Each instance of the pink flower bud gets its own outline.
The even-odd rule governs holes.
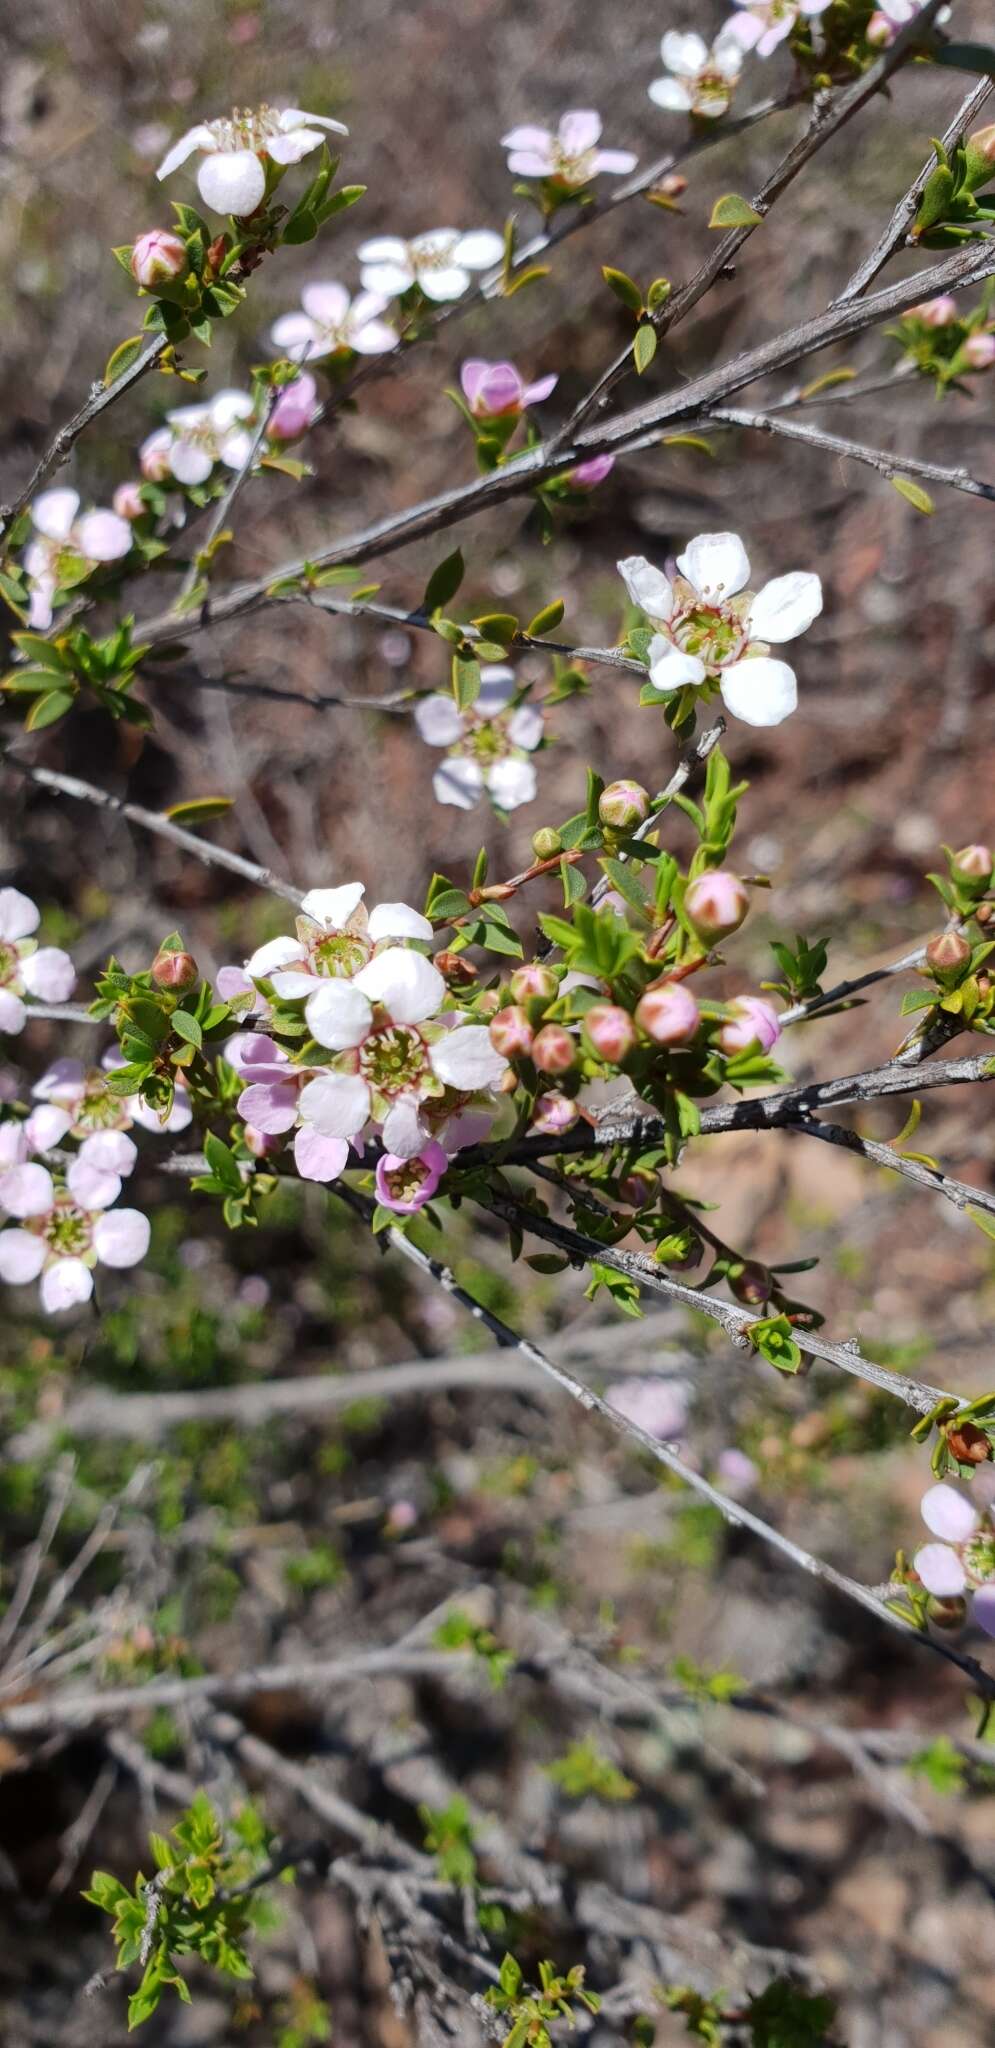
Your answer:
[[[566,1073],[574,1066],[577,1054],[577,1043],[570,1033],[560,1025],[550,1024],[545,1026],[536,1034],[531,1050],[533,1062],[539,1071],[551,1075]]]
[[[995,165],[995,123],[975,131],[966,138],[965,147],[969,153],[990,165]]]
[[[650,811],[650,800],[647,790],[633,780],[620,780],[608,784],[600,795],[598,808],[599,818],[603,825],[614,831],[629,831],[646,821]]]
[[[894,41],[897,30],[894,24],[882,12],[876,12],[871,16],[865,31],[866,40],[871,47],[877,49],[887,48]]]
[[[635,1011],[635,1022],[656,1044],[667,1045],[688,1043],[696,1035],[700,1022],[700,1013],[694,997],[681,983],[659,983],[645,992]]]
[[[700,875],[691,881],[685,895],[685,911],[698,935],[707,940],[719,939],[735,932],[743,922],[749,909],[749,899],[742,881],[730,871],[714,870]]]
[[[139,447],[139,464],[143,478],[147,481],[161,483],[172,476],[170,457],[173,446],[173,434],[167,426],[155,430]]]
[[[163,951],[158,954],[152,966],[151,977],[157,987],[170,992],[184,992],[197,984],[199,973],[196,961],[190,953],[179,951]]]
[[[971,945],[962,935],[954,931],[947,931],[928,941],[926,949],[926,963],[937,979],[946,982],[959,979],[964,969],[969,965],[972,955]]]
[[[718,1036],[718,1043],[723,1052],[730,1055],[742,1051],[755,1044],[764,1052],[769,1051],[780,1035],[780,1025],[777,1013],[769,1003],[758,997],[747,996],[736,999],[730,1006],[733,1016],[721,1026]]]
[[[729,1287],[736,1299],[748,1306],[763,1306],[769,1299],[772,1286],[772,1278],[768,1270],[757,1262],[746,1261],[740,1271],[729,1275]]]
[[[473,415],[479,418],[496,417],[506,414],[518,414],[523,408],[524,388],[523,381],[513,364],[507,361],[493,363],[472,358],[463,364],[460,373],[460,381],[464,396]]]
[[[995,360],[995,334],[987,332],[978,332],[966,337],[963,348],[964,358],[969,367],[976,370],[983,370],[991,367]]]
[[[506,1058],[527,1056],[532,1048],[534,1034],[525,1010],[515,1004],[500,1010],[492,1019],[489,1026],[490,1039],[496,1050]]]
[[[184,276],[189,267],[186,247],[180,238],[171,232],[156,229],[141,235],[134,244],[130,260],[132,273],[137,283],[145,290],[154,292],[158,287],[171,283]]]
[[[244,1124],[240,1134],[243,1143],[252,1156],[260,1159],[280,1149],[284,1142],[284,1134],[264,1132],[249,1124]]]
[[[298,378],[284,387],[269,419],[267,435],[271,441],[290,442],[300,437],[311,426],[317,407],[317,386],[313,376],[303,371]]]
[[[537,1098],[530,1131],[539,1134],[557,1136],[569,1129],[577,1121],[579,1114],[576,1104],[564,1096],[554,1093],[547,1093]]]
[[[951,324],[958,319],[958,308],[956,300],[951,294],[940,296],[911,308],[910,312],[916,316],[929,327],[941,328]]]
[[[549,1001],[556,995],[559,986],[558,979],[552,970],[539,964],[530,964],[515,970],[510,979],[510,989],[517,1003],[533,998],[539,998]]]
[[[630,1014],[622,1006],[606,1003],[596,1003],[587,1011],[583,1021],[583,1032],[592,1049],[600,1058],[613,1064],[618,1064],[626,1058],[636,1043],[637,1034]]]
[[[609,454],[604,454],[587,459],[569,472],[569,481],[576,488],[582,490],[594,489],[609,475],[614,466],[615,458]]]
[[[140,495],[140,485],[134,481],[127,481],[118,486],[113,495],[112,503],[114,512],[120,517],[132,521],[141,518],[147,510]]]
[[[992,878],[993,856],[990,848],[982,843],[972,843],[954,854],[951,864],[952,877],[973,893],[982,893],[988,886]]]

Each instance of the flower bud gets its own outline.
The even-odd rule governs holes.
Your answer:
[[[986,182],[995,163],[995,124],[990,124],[985,127],[974,131],[965,139],[966,167],[967,178],[972,190]]]
[[[579,1114],[576,1104],[567,1097],[551,1092],[537,1098],[530,1130],[535,1133],[557,1136],[569,1129],[577,1121]]]
[[[482,992],[477,999],[475,1006],[477,1013],[484,1018],[491,1018],[497,1013],[501,1006],[501,999],[496,989],[490,989]]]
[[[451,987],[469,987],[478,977],[478,970],[465,955],[443,950],[433,955],[433,963]]]
[[[972,949],[968,941],[957,931],[946,931],[929,940],[926,949],[926,962],[931,972],[937,980],[945,984],[956,982],[970,962],[972,955]]]
[[[551,969],[537,963],[524,966],[514,971],[510,979],[510,990],[517,1003],[533,998],[540,998],[549,1001],[556,995],[559,986],[558,978]]]
[[[258,1159],[262,1159],[280,1149],[284,1142],[284,1133],[268,1133],[246,1123],[242,1128],[240,1135],[243,1143],[252,1156]]]
[[[865,36],[869,46],[875,49],[885,49],[894,41],[897,31],[895,26],[886,15],[876,11],[870,18],[865,31]]]
[[[602,1059],[616,1065],[622,1062],[632,1050],[636,1042],[637,1034],[631,1015],[621,1006],[608,1003],[596,1003],[587,1011],[583,1021],[583,1034],[595,1054]]]
[[[575,467],[569,474],[569,481],[574,488],[582,490],[590,490],[596,488],[612,471],[616,458],[610,454],[603,454],[589,458]]]
[[[770,1004],[762,998],[747,996],[736,999],[730,1006],[732,1015],[722,1026],[718,1035],[718,1043],[722,1051],[728,1055],[737,1053],[756,1043],[764,1053],[769,1051],[780,1035],[780,1024],[777,1013]]]
[[[687,1044],[696,1034],[700,1023],[700,1013],[694,997],[681,983],[663,983],[652,985],[644,994],[636,1008],[635,1019],[638,1026],[658,1045]]]
[[[143,517],[147,509],[141,497],[139,484],[134,481],[126,481],[119,485],[114,493],[112,501],[113,510],[119,517],[132,521]]]
[[[654,189],[671,198],[678,198],[686,191],[688,184],[688,178],[679,172],[673,172],[661,178]]]
[[[941,328],[951,324],[958,319],[958,308],[956,299],[951,294],[944,294],[911,308],[910,312],[928,326],[934,328]]]
[[[614,831],[627,832],[646,821],[650,811],[650,801],[648,793],[641,785],[631,780],[620,780],[607,785],[601,794],[598,807],[599,818],[602,825]]]
[[[955,1418],[953,1423],[945,1428],[943,1433],[952,1456],[961,1464],[979,1465],[992,1457],[992,1446],[989,1438],[979,1426],[969,1421],[958,1423]]]
[[[566,1073],[574,1066],[577,1054],[577,1042],[562,1025],[550,1024],[544,1026],[535,1036],[531,1049],[531,1056],[536,1067],[541,1072],[552,1075]]]
[[[532,848],[537,860],[551,859],[562,851],[562,842],[559,834],[553,827],[543,827],[535,832],[532,839]]]
[[[130,263],[133,276],[140,287],[152,292],[183,277],[189,268],[187,250],[182,240],[174,233],[156,229],[141,235],[133,245]]]
[[[992,879],[993,856],[990,848],[983,843],[972,843],[955,853],[951,862],[952,878],[970,893],[982,894]]]
[[[625,1175],[619,1183],[618,1192],[620,1199],[628,1206],[639,1209],[645,1208],[657,1198],[660,1183],[658,1175],[646,1168],[636,1168]]]
[[[527,1056],[532,1049],[534,1034],[525,1010],[519,1006],[509,1006],[496,1013],[488,1026],[491,1043],[500,1054],[508,1059]]]
[[[166,950],[159,953],[153,963],[150,976],[157,988],[174,993],[184,992],[195,986],[199,978],[198,966],[192,955],[186,952]]]
[[[175,440],[169,426],[156,429],[141,443],[138,453],[142,476],[147,482],[164,483],[172,474],[170,456]]]
[[[728,1279],[730,1289],[736,1299],[745,1305],[760,1307],[766,1304],[769,1299],[772,1287],[772,1276],[766,1268],[757,1262],[749,1261],[743,1263],[740,1270],[729,1274]]]
[[[317,409],[317,385],[312,375],[305,371],[294,381],[283,388],[271,414],[266,429],[268,440],[278,443],[292,442],[305,433],[312,423]]]
[[[967,337],[963,346],[964,360],[970,368],[977,370],[988,369],[995,361],[995,334],[988,332],[977,332]]]
[[[966,1602],[962,1596],[952,1597],[930,1596],[927,1606],[928,1620],[937,1628],[949,1631],[956,1631],[963,1627],[966,1619]]]
[[[685,895],[685,911],[697,934],[705,940],[719,939],[735,932],[743,922],[749,909],[749,899],[744,885],[736,875],[726,870],[714,870],[702,874],[691,881]]]

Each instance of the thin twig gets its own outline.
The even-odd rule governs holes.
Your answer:
[[[995,1194],[947,1176],[940,1167],[934,1168],[894,1150],[892,1146],[863,1136],[847,1128],[812,1118],[800,1120],[794,1128],[802,1134],[818,1138],[854,1153],[944,1197],[963,1213],[975,1208],[995,1215]]]
[[[926,185],[938,162],[935,149],[930,154],[896,207],[888,224],[872,250],[861,262],[833,303],[838,305],[847,303],[863,294],[895,252],[906,240],[915,218]],[[964,98],[941,138],[944,149],[949,152],[970,129],[983,110],[995,87],[992,78],[984,77],[977,81]]]
[[[158,364],[170,344],[164,334],[151,342],[134,363],[108,386],[94,385],[90,396],[72,417],[61,426],[37,463],[28,481],[16,498],[0,508],[0,536],[18,518],[52,470],[66,461],[75,443],[85,429],[130,390]]]
[[[918,476],[990,502],[995,502],[995,486],[972,477],[963,467],[952,468],[916,457],[908,456],[852,441],[811,425],[770,414],[723,407],[714,411],[704,425],[718,424],[751,429],[801,442],[820,450],[849,458],[873,468],[890,480],[905,475]]]

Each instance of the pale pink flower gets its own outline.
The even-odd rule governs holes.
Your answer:
[[[137,482],[130,480],[122,483],[115,490],[112,502],[114,512],[120,517],[132,522],[143,517],[147,510],[140,494],[140,486]]]
[[[718,1042],[723,1052],[731,1056],[756,1044],[765,1054],[773,1047],[780,1035],[780,1020],[772,1005],[760,997],[746,996],[735,999],[729,1006],[733,1014],[720,1028]]]
[[[76,976],[70,956],[58,947],[38,947],[32,936],[40,921],[40,912],[32,900],[15,888],[5,887],[0,890],[0,1031],[13,1036],[23,1029],[30,1013],[23,999],[27,994],[49,1005],[65,1002],[73,992]]]
[[[648,88],[650,98],[659,106],[669,111],[689,113],[704,119],[716,119],[728,110],[743,63],[743,47],[734,31],[734,24],[728,23],[710,47],[697,32],[670,30],[661,39],[661,54],[668,76],[653,81]]]
[[[554,373],[528,384],[510,361],[491,362],[483,359],[470,358],[464,362],[460,371],[460,384],[469,409],[475,417],[485,419],[520,414],[530,405],[539,403],[551,394],[559,379]]]
[[[36,1150],[48,1149],[68,1135],[79,1140],[82,1148],[93,1140],[114,1139],[118,1158],[123,1161],[136,1152],[131,1140],[121,1137],[135,1124],[152,1131],[176,1134],[187,1128],[192,1119],[189,1095],[181,1079],[176,1082],[173,1103],[165,1120],[137,1096],[123,1097],[112,1092],[107,1084],[107,1074],[127,1063],[116,1045],[105,1052],[99,1067],[87,1067],[80,1061],[63,1057],[53,1062],[31,1091],[41,1107],[33,1112],[28,1125],[37,1138]],[[131,1163],[116,1165],[115,1172],[130,1173],[136,1160],[131,1156]],[[111,1159],[111,1146],[103,1148],[105,1159]]]
[[[427,943],[433,939],[433,927],[424,915],[403,902],[381,904],[368,912],[362,900],[365,886],[359,882],[310,890],[303,898],[294,936],[284,935],[257,948],[244,965],[244,971],[222,968],[218,978],[219,993],[225,976],[225,1001],[241,993],[234,977],[245,980],[250,988],[259,980],[267,981],[280,999],[292,1001],[309,997],[328,979],[351,980],[370,963],[378,949],[399,942]]]
[[[93,1268],[99,1263],[116,1269],[136,1265],[147,1253],[151,1232],[147,1218],[136,1209],[110,1209],[120,1190],[120,1179],[77,1159],[67,1168],[65,1188],[57,1189],[49,1171],[34,1162],[14,1168],[0,1179],[0,1205],[15,1222],[0,1233],[0,1280],[22,1285],[40,1276],[42,1305],[50,1314],[86,1301],[93,1293]]]
[[[386,299],[395,298],[417,284],[424,295],[434,302],[444,303],[459,299],[470,287],[475,273],[488,271],[503,260],[504,248],[503,238],[491,230],[461,231],[444,228],[427,231],[407,241],[397,237],[385,236],[372,238],[360,246],[361,282],[367,291]]]
[[[908,309],[905,318],[917,318],[925,325],[932,328],[943,328],[956,322],[959,317],[958,301],[949,293],[919,304]]]
[[[735,38],[744,50],[751,50],[761,57],[769,56],[792,31],[799,19],[818,17],[824,10],[829,0],[734,0],[738,10],[726,25],[725,33]]]
[[[690,1388],[683,1382],[647,1376],[628,1378],[620,1381],[605,1395],[609,1405],[657,1441],[674,1441],[684,1434],[688,1418]]]
[[[415,708],[415,724],[428,745],[447,748],[447,758],[432,776],[436,801],[470,810],[484,793],[498,809],[509,812],[533,800],[537,790],[536,771],[527,755],[538,747],[543,735],[543,713],[527,702],[508,709],[517,689],[512,669],[501,666],[484,666],[481,671],[481,689],[471,709],[461,711],[450,694],[437,693],[420,699]]]
[[[953,1487],[942,1482],[928,1489],[921,1502],[921,1513],[928,1529],[940,1540],[923,1545],[915,1554],[912,1564],[925,1589],[939,1599],[950,1599],[972,1591],[973,1620],[987,1633],[995,1636],[995,1532],[988,1509],[980,1512]]]
[[[431,1141],[409,1159],[388,1152],[378,1159],[375,1176],[376,1194],[380,1204],[400,1214],[414,1214],[432,1198],[449,1163],[446,1151],[436,1141]]]
[[[132,547],[130,523],[113,511],[97,507],[79,516],[80,494],[68,487],[56,487],[39,494],[29,509],[36,534],[25,549],[24,566],[30,589],[29,623],[34,630],[45,631],[51,626],[55,593],[63,582],[76,584],[98,566],[125,557]],[[82,578],[79,572],[81,565],[86,565]]]
[[[989,369],[995,362],[995,333],[985,331],[973,333],[966,338],[962,348],[965,361],[970,368],[977,370]]]
[[[256,111],[234,111],[232,116],[194,125],[174,144],[160,165],[156,176],[161,182],[198,150],[203,156],[197,175],[198,188],[206,206],[217,212],[243,218],[256,210],[266,195],[268,163],[282,169],[322,146],[327,131],[345,135],[349,132],[340,122],[297,109],[272,109],[264,105]]]
[[[585,460],[568,473],[568,480],[576,489],[587,490],[596,488],[611,472],[615,465],[615,457],[610,454],[602,454]]]
[[[224,389],[209,402],[178,408],[168,413],[166,426],[157,430],[144,441],[138,454],[144,477],[161,482],[168,473],[185,486],[197,486],[207,481],[217,461],[236,471],[244,468],[252,449],[252,434],[249,424],[257,410],[250,394],[233,389]]]
[[[280,444],[297,440],[311,426],[319,409],[316,382],[309,373],[304,372],[291,383],[283,387],[267,423],[266,433],[268,441]]]
[[[791,640],[806,631],[823,608],[820,577],[810,572],[793,572],[767,582],[756,595],[746,589],[751,567],[740,537],[731,533],[698,535],[677,559],[678,576],[673,580],[642,557],[630,557],[617,564],[630,598],[659,629],[649,647],[649,681],[665,697],[683,688],[717,680],[724,704],[731,714],[754,726],[776,726],[797,707],[797,681],[790,665],[770,657],[769,646]]]
[[[331,280],[305,285],[301,294],[303,311],[280,315],[269,332],[273,347],[297,361],[310,362],[345,352],[374,355],[391,352],[398,340],[395,331],[382,319],[390,298],[365,290],[352,299],[344,286]]]
[[[601,173],[623,175],[635,169],[638,159],[629,151],[605,150],[598,147],[602,129],[602,119],[594,109],[576,109],[564,113],[555,132],[532,124],[519,126],[502,137],[501,146],[508,151],[508,168],[515,175],[546,180],[566,193],[580,190]]]

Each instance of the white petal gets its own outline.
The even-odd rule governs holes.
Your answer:
[[[344,323],[349,312],[350,298],[346,287],[337,281],[319,281],[304,286],[301,296],[305,314],[310,316],[311,321],[323,326],[336,328]]]
[[[309,995],[318,984],[318,977],[312,973],[296,968],[274,970],[270,976],[275,993],[284,1000],[292,1001],[299,1000]]]
[[[298,939],[289,935],[282,935],[257,948],[246,962],[246,973],[252,978],[269,978],[272,971],[302,961],[302,946]]]
[[[669,693],[686,686],[697,686],[705,680],[706,672],[705,666],[699,658],[685,653],[663,636],[657,634],[650,643],[648,676],[653,687],[662,693]]]
[[[543,735],[544,723],[541,711],[531,704],[524,703],[514,711],[508,721],[507,727],[508,735],[514,745],[531,751],[539,745]]]
[[[661,43],[661,55],[667,68],[679,76],[692,78],[697,76],[707,64],[709,54],[708,47],[698,33],[672,30],[664,34]]]
[[[438,1079],[461,1092],[467,1093],[498,1088],[507,1069],[507,1063],[491,1043],[489,1032],[485,1026],[463,1025],[446,1032],[430,1051],[431,1066]]]
[[[81,1157],[76,1157],[69,1166],[66,1176],[67,1189],[81,1209],[89,1211],[104,1210],[116,1201],[121,1192],[122,1183],[119,1175],[90,1164]]]
[[[289,354],[294,360],[305,360],[324,351],[325,344],[313,319],[303,312],[291,312],[279,317],[270,329],[270,342],[279,352]]]
[[[351,1138],[361,1130],[369,1115],[370,1105],[369,1090],[365,1082],[356,1076],[329,1073],[318,1076],[303,1088],[300,1098],[301,1117],[322,1135],[328,1137]]]
[[[525,124],[515,128],[501,137],[501,146],[506,149],[516,150],[525,149],[547,152],[547,160],[551,165],[552,159],[551,152],[553,141],[552,132],[538,126]]]
[[[668,111],[683,112],[690,111],[692,104],[691,94],[677,79],[664,78],[652,81],[648,89],[648,95],[655,104]]]
[[[358,907],[365,892],[365,884],[357,882],[334,887],[312,889],[303,896],[301,907],[304,914],[333,930],[344,930]]]
[[[508,704],[515,693],[516,684],[513,670],[502,665],[484,666],[481,670],[481,687],[473,708],[480,716],[491,718]]]
[[[920,1511],[924,1522],[931,1532],[950,1542],[962,1542],[972,1535],[979,1522],[979,1515],[968,1499],[951,1486],[940,1483],[928,1489],[922,1500]]]
[[[460,237],[453,252],[453,258],[456,263],[475,271],[486,269],[501,262],[504,254],[503,238],[493,231],[480,230],[467,233]]]
[[[463,757],[457,757],[443,762],[433,775],[433,792],[438,802],[467,810],[472,809],[483,793],[484,782],[482,769],[476,761]]]
[[[170,468],[177,481],[188,486],[195,486],[207,480],[214,466],[213,456],[204,448],[181,439],[175,443],[169,457]]]
[[[408,245],[399,237],[381,236],[369,239],[360,245],[357,253],[360,263],[386,263],[408,265]]]
[[[211,151],[215,149],[215,141],[210,126],[199,123],[186,132],[173,146],[159,166],[156,178],[161,181],[167,177],[187,159],[197,149]]]
[[[464,724],[463,716],[452,697],[441,693],[437,693],[419,700],[414,709],[415,724],[422,739],[429,745],[446,747],[454,743],[462,735]]]
[[[6,1213],[19,1219],[47,1215],[53,1206],[54,1196],[54,1183],[47,1169],[35,1162],[28,1162],[7,1172],[0,1183],[0,1206]]]
[[[27,1017],[27,1012],[22,1000],[7,988],[0,988],[0,1033],[11,1035],[19,1034],[24,1028]]]
[[[52,489],[44,492],[31,505],[31,515],[34,526],[47,538],[59,541],[67,539],[78,510],[80,501],[78,493],[69,487]]]
[[[458,299],[468,288],[471,282],[469,270],[453,265],[435,270],[427,270],[419,275],[418,281],[425,296],[435,303],[447,303]]]
[[[794,672],[787,664],[767,657],[740,660],[722,673],[720,679],[721,696],[728,711],[748,724],[759,727],[775,726],[789,716],[797,707],[797,684]]]
[[[290,133],[285,133],[268,141],[265,154],[274,162],[286,166],[297,162],[322,145],[324,138],[319,130],[301,127]]]
[[[617,566],[631,601],[654,619],[665,621],[671,617],[674,602],[672,586],[667,576],[640,555],[619,560]]]
[[[132,539],[130,523],[112,511],[96,508],[88,513],[79,521],[76,536],[82,554],[89,560],[101,563],[121,559],[131,551]]]
[[[509,812],[533,801],[537,792],[537,775],[532,761],[510,757],[495,763],[484,772],[485,785],[494,804],[504,811]]]
[[[197,179],[198,189],[206,205],[216,212],[241,218],[255,211],[265,195],[266,177],[263,165],[258,156],[247,150],[217,152],[205,157],[200,167]]]
[[[403,263],[384,262],[364,264],[360,272],[362,285],[372,293],[390,299],[408,290],[414,281],[414,272],[406,258]]]
[[[749,615],[750,636],[775,644],[786,642],[806,631],[822,610],[823,600],[821,581],[817,574],[806,572],[793,572],[765,583],[755,598]]]
[[[100,1217],[93,1230],[93,1246],[101,1263],[113,1268],[124,1269],[138,1263],[147,1253],[151,1235],[149,1220],[143,1213],[131,1208],[114,1210]]]
[[[227,388],[218,392],[209,407],[209,414],[212,425],[220,431],[225,430],[237,421],[251,418],[255,410],[254,402],[249,394],[236,388]]]
[[[508,169],[516,176],[533,178],[546,176],[552,173],[554,164],[547,150],[517,149],[510,153],[508,160]]]
[[[372,1022],[371,1004],[366,995],[351,982],[343,979],[329,979],[321,982],[308,999],[305,1015],[310,1032],[319,1043],[333,1051],[352,1049],[360,1045],[369,1033]]]
[[[331,117],[325,117],[295,108],[287,108],[280,111],[278,118],[280,128],[286,132],[311,124],[324,130],[347,136],[349,132],[348,127],[341,122]]]
[[[403,902],[381,903],[371,911],[368,927],[368,935],[376,944],[387,938],[400,938],[431,941],[434,935],[432,924],[425,916]]]
[[[349,336],[350,346],[358,353],[366,355],[375,355],[390,352],[396,347],[398,336],[383,320],[370,318],[364,321],[363,325],[350,324]]]
[[[29,1232],[8,1229],[0,1233],[0,1279],[10,1284],[25,1284],[36,1278],[42,1269],[46,1255],[46,1247],[42,1239]]]
[[[391,1105],[382,1125],[382,1138],[385,1148],[396,1157],[404,1159],[413,1158],[420,1152],[430,1133],[420,1120],[418,1098],[404,1095]]]
[[[731,533],[701,534],[690,542],[684,554],[677,558],[677,567],[702,598],[719,601],[740,591],[748,582],[750,571],[749,561],[739,536]]]
[[[28,936],[36,930],[40,921],[40,912],[34,902],[27,895],[13,887],[0,888],[0,939],[14,941]]]
[[[42,1304],[47,1312],[55,1313],[90,1300],[93,1290],[92,1272],[79,1258],[59,1258],[47,1267],[42,1276],[40,1292]]]
[[[422,955],[403,947],[390,947],[374,957],[355,979],[354,985],[374,1002],[383,1004],[393,1021],[400,1024],[416,1024],[434,1015],[441,1009],[446,992],[446,985],[438,969]]]
[[[563,114],[558,127],[558,140],[564,152],[571,156],[584,154],[596,145],[602,132],[602,119],[594,109],[576,109]]]
[[[219,458],[229,468],[239,471],[246,467],[252,452],[252,437],[245,429],[233,429],[221,439],[218,450]]]

